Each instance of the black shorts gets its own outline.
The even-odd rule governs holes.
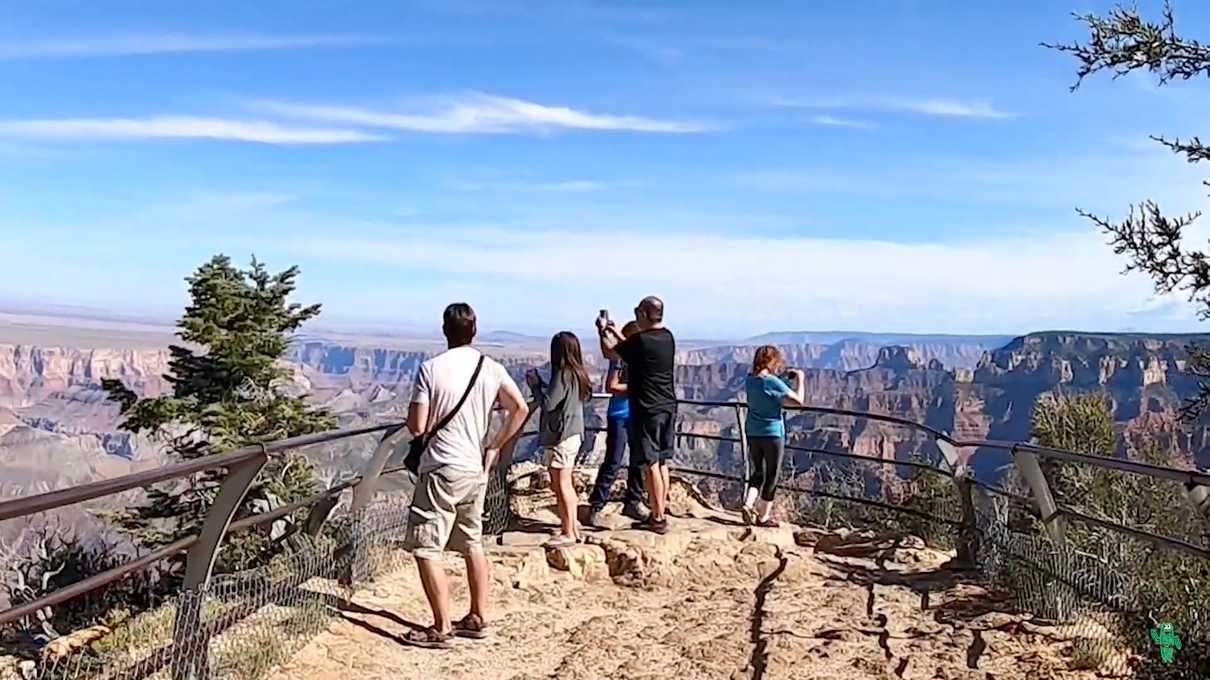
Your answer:
[[[628,437],[631,455],[636,456],[643,465],[664,463],[672,459],[675,449],[675,413],[666,412],[644,413],[634,411],[632,407]]]

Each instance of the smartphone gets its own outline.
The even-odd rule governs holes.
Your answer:
[[[599,312],[599,318],[608,323],[609,317],[607,309],[601,309]]]

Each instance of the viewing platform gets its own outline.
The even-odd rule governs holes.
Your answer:
[[[487,640],[455,640],[450,650],[409,647],[401,638],[410,629],[429,625],[431,618],[414,565],[404,560],[342,605],[335,621],[270,676],[277,680],[480,678],[531,680],[539,678],[668,678],[733,680],[754,678],[851,679],[1000,678],[1094,678],[1094,672],[1068,671],[1072,642],[1060,628],[1031,625],[1026,616],[1008,613],[1007,602],[946,567],[955,555],[927,548],[917,537],[880,538],[864,533],[829,533],[786,524],[774,529],[746,527],[737,514],[702,505],[686,480],[675,479],[668,535],[635,530],[611,503],[603,522],[614,530],[587,530],[586,544],[549,551],[541,546],[557,526],[553,495],[544,489],[516,495],[516,526],[488,548],[493,568],[491,635]],[[464,613],[468,601],[462,559],[448,555],[455,618]]]
[[[397,459],[408,437],[398,422],[320,433],[248,447],[120,477],[0,502],[0,520],[25,517],[207,471],[224,471],[200,532],[1,611],[0,622],[33,641],[20,656],[0,656],[0,680],[89,678],[119,680],[430,678],[802,679],[981,679],[1146,677],[1159,666],[1146,625],[1181,600],[1157,598],[1129,566],[1079,552],[1065,541],[1070,527],[1095,527],[1102,536],[1195,576],[1210,557],[1207,547],[1140,527],[1118,524],[1055,501],[1040,461],[1076,465],[1171,485],[1192,512],[1207,512],[1205,473],[1012,442],[967,440],[891,415],[802,406],[814,418],[855,419],[908,428],[936,449],[933,461],[885,459],[843,450],[787,446],[813,463],[832,458],[851,467],[811,465],[779,485],[780,528],[753,528],[724,508],[745,480],[728,472],[694,467],[696,449],[680,445],[673,466],[670,531],[663,535],[635,530],[612,503],[604,514],[604,529],[585,529],[586,543],[551,551],[543,546],[557,526],[547,472],[519,451],[518,440],[532,441],[532,431],[511,440],[488,479],[484,540],[493,566],[489,639],[455,640],[450,650],[409,647],[402,636],[432,622],[412,557],[402,546],[412,484]],[[362,473],[341,479],[316,495],[243,517],[234,513],[253,479],[275,456],[354,442],[363,444]],[[183,563],[182,584],[166,600],[117,620],[39,637],[44,613],[71,607],[173,557]],[[214,558],[226,538],[254,530],[269,536],[286,516],[294,526],[273,558],[249,570],[214,571]],[[915,472],[918,497],[902,498],[862,484],[836,485],[853,466],[892,466]],[[1029,493],[988,485],[970,476],[970,458],[986,450],[1007,452]],[[454,619],[466,612],[467,596],[462,559],[449,557]],[[1189,636],[1184,653],[1196,666],[1205,655],[1196,624],[1200,608],[1179,620]],[[678,430],[678,442],[695,439],[744,450],[739,436]],[[742,415],[743,403],[681,401],[684,407]],[[596,470],[586,458],[574,477],[581,500]]]

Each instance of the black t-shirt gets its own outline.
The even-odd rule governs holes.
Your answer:
[[[676,398],[674,372],[675,354],[675,341],[672,333],[666,329],[661,328],[638,332],[616,346],[616,351],[626,363],[628,395],[632,412],[647,413],[676,413]]]

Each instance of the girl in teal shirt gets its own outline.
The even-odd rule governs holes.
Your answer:
[[[785,433],[782,412],[783,405],[802,405],[805,401],[805,384],[803,371],[795,369],[791,371],[793,387],[776,376],[786,366],[779,349],[767,345],[757,348],[752,368],[744,383],[747,397],[746,438],[748,448],[748,480],[742,511],[745,522],[764,527],[778,526],[772,518],[772,506],[785,448]]]

